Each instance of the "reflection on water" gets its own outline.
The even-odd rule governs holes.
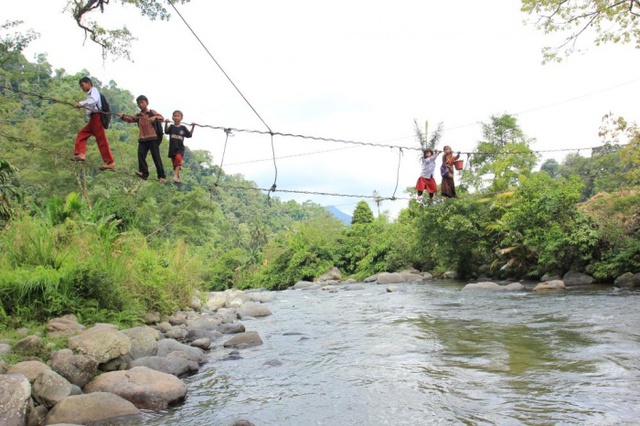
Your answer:
[[[275,293],[269,305],[273,316],[244,322],[246,329],[259,332],[265,344],[241,351],[242,359],[221,361],[229,351],[217,346],[198,374],[187,379],[190,388],[186,403],[164,412],[146,414],[143,425],[227,425],[243,417],[258,425],[354,425],[483,424],[532,425],[567,424],[636,424],[640,413],[639,347],[640,337],[639,293],[614,291],[609,288],[594,288],[541,295],[529,293],[461,293],[462,283],[435,282],[402,286],[397,293],[386,293],[385,287],[366,283],[362,291],[287,291]]]

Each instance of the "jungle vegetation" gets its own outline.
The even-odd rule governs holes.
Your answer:
[[[187,305],[198,291],[257,288],[281,290],[300,280],[311,280],[336,265],[345,277],[364,278],[373,274],[411,267],[437,275],[453,269],[462,277],[533,278],[575,270],[586,272],[602,282],[609,282],[625,272],[640,272],[640,130],[620,117],[606,116],[601,127],[602,146],[587,153],[570,153],[562,162],[547,160],[543,164],[530,146],[533,141],[510,114],[488,117],[469,167],[462,172],[459,198],[424,206],[412,200],[394,221],[384,213],[375,215],[364,200],[358,203],[347,226],[314,202],[284,202],[261,191],[241,175],[226,175],[209,152],[186,150],[182,186],[144,182],[127,172],[103,172],[68,161],[70,146],[85,119],[71,108],[81,94],[77,80],[91,72],[87,70],[72,74],[52,68],[43,55],[30,63],[21,51],[35,35],[28,33],[4,38],[0,43],[0,308],[0,320],[6,328],[74,312],[82,323],[108,321],[133,325],[148,311],[168,313]],[[107,133],[120,170],[135,170],[137,129],[114,119]],[[134,94],[112,82],[93,81],[117,112],[133,108]],[[426,134],[418,134],[422,146]]]

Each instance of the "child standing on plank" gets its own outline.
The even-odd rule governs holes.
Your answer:
[[[80,88],[86,93],[86,100],[80,101],[75,104],[75,108],[84,108],[89,118],[89,122],[80,130],[77,136],[74,149],[74,155],[70,161],[82,162],[86,162],[86,149],[87,141],[90,136],[95,136],[100,153],[104,162],[99,168],[101,170],[111,170],[115,168],[115,164],[100,116],[101,104],[101,97],[98,89],[94,87],[89,77],[82,77],[79,81]]]
[[[172,160],[173,168],[174,172],[173,177],[173,181],[177,183],[182,183],[181,176],[181,167],[185,149],[184,144],[184,138],[191,138],[196,124],[192,122],[190,131],[186,126],[180,124],[183,118],[183,114],[179,109],[173,112],[172,117],[174,124],[169,125],[169,120],[165,120],[165,134],[169,135],[169,150],[168,155]]]
[[[419,202],[422,202],[423,197],[422,196],[425,189],[429,195],[429,199],[432,200],[435,193],[437,193],[437,185],[433,176],[435,169],[435,161],[440,152],[436,150],[434,155],[434,151],[430,149],[426,149],[423,151],[422,166],[421,173],[416,185],[416,188]]]
[[[156,128],[156,120],[159,124],[164,120],[163,116],[153,110],[148,110],[148,98],[143,95],[139,95],[136,99],[140,112],[134,116],[126,115],[121,113],[117,115],[124,121],[131,123],[137,123],[139,128],[138,160],[139,170],[136,175],[142,179],[147,180],[149,173],[148,166],[146,160],[148,152],[151,151],[151,155],[155,165],[159,182],[163,183],[167,182],[159,150],[159,145],[162,140],[162,134],[158,135]]]
[[[460,158],[460,151],[455,157],[450,146],[445,146],[441,169],[442,178],[441,187],[441,196],[444,198],[456,198],[456,192],[454,180],[454,162]]]

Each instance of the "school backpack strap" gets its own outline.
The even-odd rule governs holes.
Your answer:
[[[163,129],[162,122],[163,121],[155,119],[153,123],[157,136],[159,144],[160,143],[164,140],[163,135]],[[154,117],[160,115],[155,111],[150,109],[149,113],[149,117]]]
[[[100,117],[101,121],[104,128],[104,129],[108,129],[110,124],[111,117],[111,113],[110,106],[107,100],[101,92],[100,94],[100,99],[101,105],[100,112],[101,110]]]

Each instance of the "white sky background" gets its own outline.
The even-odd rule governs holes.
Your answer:
[[[441,120],[446,127],[439,147],[450,144],[454,151],[473,151],[482,136],[481,122],[488,122],[491,115],[514,114],[526,136],[536,139],[533,150],[592,147],[601,144],[597,134],[603,114],[611,112],[637,122],[640,53],[629,46],[592,46],[590,32],[583,35],[579,45],[589,50],[582,54],[575,54],[559,64],[542,65],[541,48],[561,38],[550,38],[522,22],[531,18],[519,11],[519,0],[449,1],[401,0],[326,0],[319,2],[288,0],[194,0],[177,8],[230,77],[273,131],[417,148],[413,120],[428,120],[432,131]],[[45,52],[52,67],[74,73],[86,69],[105,84],[112,80],[136,96],[144,93],[150,100],[150,106],[169,118],[173,110],[182,109],[185,122],[246,129],[267,130],[175,13],[170,21],[148,21],[136,9],[111,1],[104,15],[95,12],[93,18],[107,26],[126,24],[137,39],[132,45],[133,62],[102,60],[100,48],[85,38],[69,14],[62,13],[66,0],[0,0],[6,19],[25,20],[22,30],[30,28],[42,34],[25,52],[28,59]],[[399,150],[291,138],[275,137],[276,158],[333,149],[328,153],[277,159],[279,189],[369,195],[376,189],[383,198],[394,194]],[[223,167],[227,173],[238,173],[268,189],[275,178],[269,137],[237,132],[229,141]],[[197,127],[193,138],[186,144],[192,149],[209,149],[219,165],[225,133]],[[420,169],[418,151],[404,150],[396,197],[407,197],[404,188],[415,185]],[[313,201],[323,205],[335,205],[350,215],[359,199],[275,192],[282,200]],[[395,217],[407,200],[384,201],[380,208]],[[568,152],[545,153],[544,157],[562,161]],[[136,111],[133,100],[129,114]]]

